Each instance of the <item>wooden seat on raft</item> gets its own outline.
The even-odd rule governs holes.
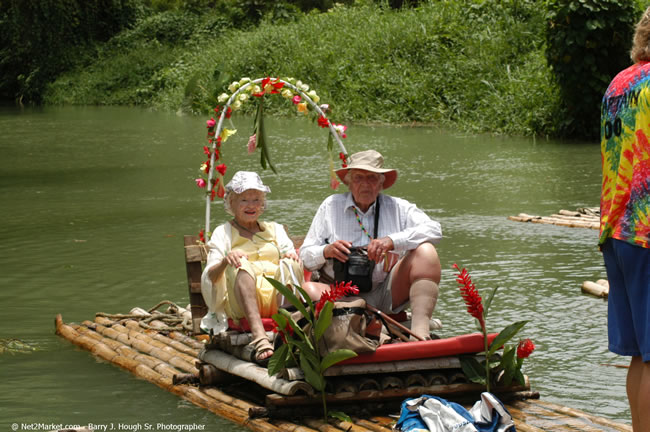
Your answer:
[[[207,260],[207,255],[208,251],[207,246],[199,242],[199,237],[195,235],[184,235],[184,244],[186,267],[190,305],[192,317],[192,331],[194,335],[201,334],[200,324],[201,320],[207,313],[207,308],[201,292],[201,277],[204,266]],[[248,327],[244,320],[240,320],[239,326],[233,323],[229,324],[230,328],[241,331],[247,331]],[[298,250],[304,241],[304,236],[290,238]],[[272,319],[263,319],[266,331],[270,331],[273,328]],[[405,321],[407,318],[405,311],[391,317],[399,321]],[[311,272],[305,270],[305,280],[310,280]]]

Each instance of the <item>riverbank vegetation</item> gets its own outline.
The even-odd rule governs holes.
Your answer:
[[[566,95],[547,61],[548,6],[572,14],[570,4],[598,3],[598,10],[620,3],[632,10],[615,24],[630,27],[641,11],[640,2],[609,0],[587,0],[581,3],[564,0],[448,0],[405,2],[408,7],[394,8],[387,2],[350,0],[341,4],[324,1],[265,2],[254,0],[132,0],[119,2],[132,15],[130,23],[114,29],[113,36],[91,39],[97,41],[48,84],[38,94],[46,104],[108,104],[135,105],[192,113],[208,113],[217,103],[216,98],[230,82],[246,76],[253,78],[266,76],[295,77],[315,88],[323,100],[333,105],[336,121],[402,124],[432,124],[464,131],[522,135],[594,137],[598,130],[598,122],[586,130],[566,127],[576,123],[565,102]],[[596,91],[605,91],[600,81]],[[602,73],[601,82],[609,79]]]

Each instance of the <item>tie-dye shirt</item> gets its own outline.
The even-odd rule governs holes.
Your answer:
[[[639,245],[646,248],[650,247],[650,222],[648,218],[650,209],[650,62],[639,62],[619,73],[610,84],[603,98],[601,110],[601,143],[602,177],[600,234],[599,245],[609,238],[613,238]]]

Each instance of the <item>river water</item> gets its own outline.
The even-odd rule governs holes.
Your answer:
[[[204,198],[192,179],[198,177],[205,140],[205,118],[153,112],[134,108],[65,107],[20,110],[0,107],[0,240],[0,295],[3,314],[0,338],[17,338],[37,349],[31,353],[0,354],[0,430],[25,430],[31,426],[102,424],[115,427],[163,430],[170,425],[194,425],[205,430],[243,430],[73,346],[54,334],[54,317],[59,312],[66,323],[93,319],[95,312],[125,313],[135,306],[150,308],[165,299],[184,305],[188,302],[182,235],[198,233],[204,223]],[[350,153],[372,147],[384,154],[387,166],[399,169],[399,181],[386,192],[413,202],[442,224],[444,239],[438,247],[444,272],[436,315],[443,323],[442,337],[475,331],[475,320],[465,311],[451,267],[454,262],[467,268],[482,295],[499,286],[487,323],[489,331],[498,331],[515,320],[530,320],[519,335],[533,339],[537,348],[523,367],[543,399],[620,421],[630,422],[624,385],[626,369],[610,366],[628,361],[606,351],[606,301],[581,294],[582,281],[606,278],[595,230],[513,222],[506,217],[522,212],[546,216],[560,210],[599,205],[600,161],[598,144],[462,135],[429,128],[350,126],[344,143]],[[304,234],[319,203],[330,194],[325,130],[303,119],[267,119],[271,157],[279,174],[260,170],[258,155],[246,156],[246,140],[252,129],[252,118],[240,117],[233,125],[240,131],[224,145],[228,180],[237,169],[258,170],[271,189],[266,219],[284,222],[292,235]],[[226,219],[221,202],[212,204],[212,227]]]

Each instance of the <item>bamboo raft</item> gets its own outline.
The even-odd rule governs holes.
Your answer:
[[[607,299],[609,292],[609,284],[607,280],[601,279],[595,282],[589,281],[584,281],[581,287],[581,291],[586,294],[589,294],[598,297]]]
[[[527,222],[545,224],[550,224],[559,226],[583,228],[599,229],[600,219],[599,208],[580,208],[575,211],[565,210],[561,210],[557,213],[549,216],[535,216],[522,213],[516,216],[508,216],[509,220],[520,222]]]
[[[305,396],[296,391],[293,396],[270,395],[283,415],[270,415],[263,396],[268,393],[256,384],[210,367],[198,359],[206,344],[200,338],[188,336],[187,332],[174,330],[159,320],[138,321],[136,312],[117,319],[97,314],[95,321],[85,321],[80,324],[64,323],[60,314],[55,319],[56,333],[70,342],[115,365],[225,419],[259,432],[389,432],[397,419],[387,414],[398,414],[400,409],[379,400],[371,402],[382,414],[347,409],[354,406],[346,402],[345,411],[352,416],[352,423],[332,419],[326,424],[317,413],[311,414],[307,406],[303,405]],[[502,399],[514,418],[517,430],[525,432],[554,431],[632,431],[630,426],[577,410],[544,401],[528,399],[520,400],[515,398],[536,396],[531,392],[521,392],[509,400]],[[446,397],[462,388],[477,395],[477,384],[439,384],[437,394]],[[216,373],[218,385],[202,385]],[[423,394],[417,384],[409,389],[412,395]],[[393,390],[397,398],[406,397],[408,392]],[[360,398],[372,398],[373,392],[360,394]],[[467,405],[479,398],[475,397],[469,401],[456,400]],[[332,395],[329,402],[335,403],[337,395]]]

